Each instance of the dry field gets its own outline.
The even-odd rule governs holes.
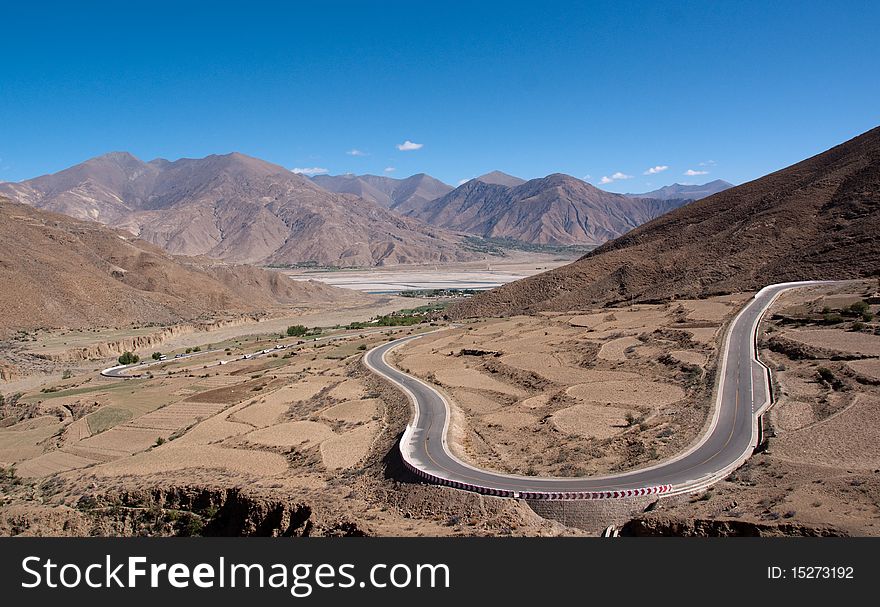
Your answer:
[[[649,305],[485,320],[423,338],[397,351],[395,361],[403,368],[430,381],[447,393],[453,405],[453,447],[461,457],[478,465],[505,472],[532,475],[579,476],[633,468],[677,453],[696,439],[708,416],[714,366],[723,323],[734,315],[747,295]]]
[[[857,283],[843,287],[802,289],[784,294],[771,309],[762,329],[760,357],[773,368],[778,401],[766,417],[765,425],[769,436],[766,449],[705,495],[676,504],[662,502],[657,512],[644,516],[637,529],[667,532],[676,527],[694,530],[688,521],[701,520],[705,528],[728,534],[738,529],[754,530],[759,527],[767,534],[817,534],[880,535],[880,326],[875,319],[880,307],[871,304],[865,317],[845,309],[873,295],[877,286],[875,281]]]
[[[258,358],[242,360],[241,355],[273,346],[279,335],[241,335],[220,344],[223,349],[191,359],[174,359],[150,368],[149,377],[115,381],[84,372],[25,392],[0,425],[0,460],[5,474],[0,497],[0,534],[188,534],[193,521],[210,526],[207,533],[441,535],[571,533],[560,525],[540,519],[523,504],[497,503],[445,489],[383,480],[384,459],[410,414],[406,402],[361,367],[360,356],[366,348],[421,329],[415,327],[330,341],[298,343],[296,337],[286,340],[295,347]],[[241,512],[264,522],[251,529],[246,521],[225,519]],[[290,520],[270,514],[274,507],[289,512]],[[258,501],[242,505],[241,490]],[[204,506],[205,491],[217,502]],[[448,496],[444,506],[437,506],[438,495]],[[306,516],[300,527],[293,528],[293,520]]]

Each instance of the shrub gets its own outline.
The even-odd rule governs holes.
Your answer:
[[[62,380],[66,380],[71,378],[72,376],[72,371],[69,369],[67,369],[63,372],[62,376]]]
[[[841,314],[837,313],[832,313],[830,312],[823,315],[823,322],[826,324],[838,324],[843,322],[844,320]]]
[[[139,360],[139,356],[128,351],[127,351],[117,358],[120,365],[128,365],[137,363]]]
[[[304,336],[308,332],[308,328],[303,325],[294,325],[288,327],[286,332],[288,336],[293,337],[297,337]]]
[[[158,437],[155,442],[155,446],[160,446],[162,445],[166,442],[164,438],[162,437]]]
[[[185,353],[188,354],[192,353],[193,349],[191,348],[186,348]]]
[[[151,356],[153,360],[159,360],[162,356],[162,354],[161,353],[157,351],[158,352],[153,352]]]
[[[865,324],[861,321],[857,321],[852,323],[851,327],[852,331],[861,331],[865,328]]]
[[[827,383],[831,383],[835,378],[834,373],[829,369],[825,367],[819,367],[817,370],[817,374],[821,380]]]
[[[366,344],[362,344],[357,347],[357,350],[361,351],[365,351],[367,348]]]
[[[193,348],[193,352],[199,352],[201,351],[201,347],[199,346],[195,346],[197,347]]]
[[[869,305],[864,301],[859,301],[852,304],[849,308],[850,311],[856,315],[861,315],[869,311]]]

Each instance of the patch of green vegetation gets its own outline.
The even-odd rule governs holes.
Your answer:
[[[506,251],[513,250],[535,253],[540,253],[574,255],[581,255],[591,251],[596,247],[592,245],[576,245],[566,246],[542,245],[524,242],[508,238],[487,238],[476,236],[467,236],[465,240],[464,247],[470,250],[478,252],[504,256]]]
[[[842,315],[838,313],[828,312],[823,314],[823,324],[839,324],[845,321]]]
[[[287,335],[291,337],[295,337],[304,336],[308,332],[308,328],[303,325],[293,325],[288,327],[286,331]]]
[[[111,406],[106,406],[86,416],[87,422],[92,433],[94,434],[102,432],[127,421],[133,418],[133,414],[130,410],[119,407]]]
[[[131,352],[127,351],[117,358],[120,365],[128,365],[137,363],[139,360],[139,356]]]
[[[418,289],[401,291],[398,296],[412,298],[450,297],[470,296],[475,295],[477,291],[473,289],[462,289],[453,288],[449,289]]]

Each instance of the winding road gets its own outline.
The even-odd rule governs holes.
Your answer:
[[[759,291],[731,322],[724,340],[713,417],[701,439],[685,452],[652,466],[614,475],[574,478],[549,478],[508,475],[477,468],[456,457],[448,446],[449,405],[442,394],[427,383],[392,366],[385,359],[389,351],[423,335],[404,337],[379,346],[366,353],[364,360],[368,367],[407,394],[414,406],[415,414],[400,441],[401,456],[408,468],[423,478],[432,482],[492,495],[530,499],[609,499],[648,495],[674,495],[703,489],[727,476],[750,456],[758,441],[758,419],[771,402],[769,369],[756,358],[756,332],[763,314],[779,294],[790,289],[824,283],[817,280],[770,285]]]

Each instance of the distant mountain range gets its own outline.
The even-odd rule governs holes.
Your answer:
[[[629,193],[625,195],[631,198],[652,198],[662,200],[681,199],[698,200],[725,190],[735,186],[725,181],[719,179],[700,185],[688,185],[675,183],[671,185],[662,187],[656,190],[640,194]]]
[[[326,190],[337,193],[351,194],[379,204],[384,207],[401,212],[405,212],[426,202],[437,198],[451,191],[452,187],[424,173],[420,173],[403,179],[372,175],[341,175],[337,176],[319,175],[312,177],[312,181]]]
[[[176,255],[202,255],[231,262],[270,265],[310,264],[346,267],[466,261],[481,257],[465,240],[466,235],[514,240],[537,245],[599,245],[686,203],[689,199],[727,184],[719,181],[702,187],[674,185],[657,191],[656,196],[612,194],[563,173],[528,181],[495,170],[454,188],[424,173],[401,179],[375,175],[303,176],[271,163],[237,153],[171,161],[161,159],[145,162],[123,151],[100,156],[59,172],[16,183],[0,183],[0,194],[39,208],[124,229]]]
[[[322,283],[295,281],[278,273],[243,265],[229,265],[203,258],[175,257],[150,244],[91,221],[81,221],[63,215],[40,210],[0,197],[0,310],[0,336],[11,330],[52,327],[91,328],[102,326],[122,326],[134,323],[168,323],[208,316],[249,313],[269,310],[280,306],[326,304],[361,296]]]
[[[314,263],[324,265],[358,266],[474,260],[477,255],[460,245],[462,237],[402,216],[364,198],[328,192],[307,178],[273,164],[237,153],[196,159],[142,161],[127,153],[109,153],[60,172],[17,183],[0,184],[0,194],[36,207],[120,227],[177,255],[203,255],[234,262],[265,264]]]
[[[684,199],[666,200],[632,198],[604,191],[576,178],[561,173],[525,182],[495,172],[490,179],[479,178],[471,180],[439,198],[412,209],[407,215],[436,226],[486,237],[510,239],[541,245],[599,245],[688,202]]]
[[[612,302],[660,300],[757,289],[771,283],[809,279],[840,279],[877,276],[880,256],[880,126],[816,156],[756,180],[688,204],[599,247],[572,264],[507,285],[464,302],[452,310],[453,316],[491,316],[530,313],[543,310],[567,311]]]

